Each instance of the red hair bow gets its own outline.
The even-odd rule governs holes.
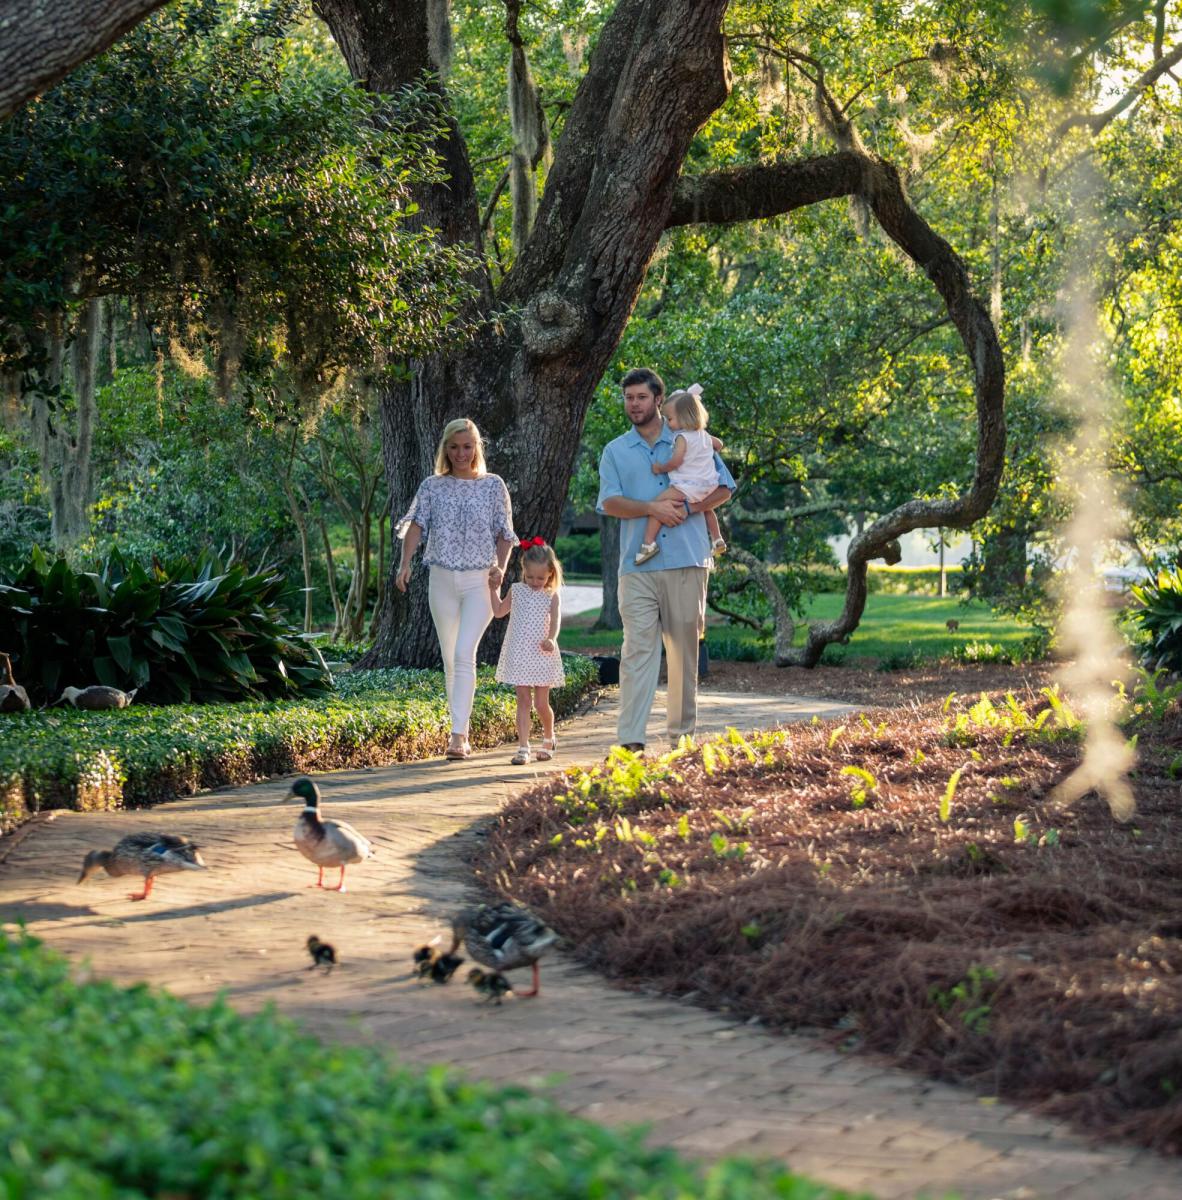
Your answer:
[[[546,544],[544,538],[536,536],[532,538],[522,539],[519,544],[520,548],[524,550],[534,546],[543,546]]]

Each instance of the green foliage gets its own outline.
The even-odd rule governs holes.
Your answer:
[[[858,765],[847,765],[842,767],[839,773],[843,776],[850,776],[855,780],[851,792],[851,799],[855,808],[864,806],[871,794],[877,790],[878,786],[877,778],[868,770]]]
[[[959,1018],[970,1031],[977,1034],[984,1034],[988,1032],[990,1014],[992,1010],[992,998],[998,978],[997,972],[991,968],[974,964],[969,966],[966,977],[945,990],[934,986],[929,990],[929,999],[941,1013]]]
[[[554,544],[554,548],[567,574],[577,573],[599,575],[602,565],[601,541],[598,532],[572,534],[556,537]]]
[[[47,507],[37,474],[37,460],[34,451],[12,432],[0,425],[0,578],[7,576],[26,560],[34,545],[47,543],[51,535]]]
[[[1132,594],[1140,606],[1133,614],[1134,620],[1149,638],[1148,657],[1152,665],[1173,672],[1182,672],[1182,561],[1170,568],[1160,570],[1155,580],[1132,588]]]
[[[392,356],[433,350],[469,292],[461,277],[468,258],[411,226],[410,186],[441,179],[440,163],[429,147],[442,116],[424,88],[381,98],[318,66],[288,38],[304,10],[299,0],[260,0],[230,7],[212,0],[180,0],[148,18],[106,53],[84,64],[0,127],[0,244],[11,249],[0,285],[0,352],[29,367],[37,334],[91,295],[123,295],[153,301],[170,334],[197,348],[215,344],[226,384],[241,365],[295,393],[322,392],[343,367],[381,368]]]
[[[40,701],[55,700],[62,687],[99,684],[143,691],[142,700],[161,704],[289,697],[326,692],[330,680],[314,651],[284,619],[277,606],[284,584],[282,577],[266,569],[254,573],[242,563],[224,564],[213,554],[154,563],[149,570],[113,552],[92,571],[75,570],[64,558],[51,560],[37,548],[9,585],[0,585],[0,642],[15,655],[30,693]]]
[[[667,801],[669,786],[684,783],[683,769],[695,763],[708,775],[730,768],[735,761],[753,762],[786,743],[788,735],[782,730],[767,731],[746,738],[732,728],[719,736],[698,744],[684,736],[676,748],[662,756],[648,757],[615,746],[603,764],[588,768],[571,767],[564,773],[565,790],[556,796],[556,802],[571,825],[576,826],[617,813],[626,805],[641,801],[662,804]],[[741,832],[751,810],[744,810],[737,820],[716,814],[730,832]],[[677,825],[678,836],[687,841],[691,832],[688,822],[683,819]]]
[[[377,1200],[391,1195],[486,1198],[490,1200],[573,1200],[591,1195],[654,1200],[763,1200],[837,1200],[839,1194],[775,1168],[728,1160],[704,1170],[670,1151],[645,1148],[642,1132],[611,1131],[570,1116],[530,1092],[465,1081],[437,1067],[420,1072],[396,1067],[369,1049],[325,1045],[271,1012],[241,1017],[223,999],[201,1008],[148,988],[120,988],[106,982],[77,983],[70,965],[29,938],[14,941],[0,935],[0,1062],[6,1082],[0,1129],[6,1152],[0,1167],[0,1191],[11,1200],[184,1196]]]
[[[940,802],[938,815],[941,822],[946,823],[950,820],[952,804],[964,767],[956,769],[949,778]]]
[[[1115,681],[1118,694],[1118,703],[1124,710],[1122,721],[1134,725],[1152,725],[1160,723],[1172,710],[1182,694],[1182,680],[1160,684],[1161,677],[1168,674],[1164,667],[1151,671],[1137,666],[1133,692],[1129,695],[1123,681]]]
[[[0,748],[0,799],[12,793],[27,812],[50,807],[103,808],[149,804],[198,790],[282,773],[412,759],[443,752],[451,726],[441,672],[399,670],[350,672],[338,677],[334,694],[301,700],[199,706],[138,707],[104,713],[58,709],[9,716]],[[491,670],[481,669],[472,716],[472,741],[478,745],[494,745],[514,735],[516,702],[512,690],[495,683]],[[567,683],[551,697],[557,712],[565,714],[598,679],[594,662],[575,656],[564,656]]]
[[[956,647],[953,652],[953,657],[956,661],[966,663],[1012,663],[1014,659],[1012,651],[999,644],[990,642],[973,640],[962,644]]]
[[[99,555],[117,547],[125,558],[144,560],[198,555],[206,546],[232,547],[239,557],[285,564],[295,545],[280,480],[287,468],[277,431],[260,421],[246,406],[219,399],[211,379],[195,377],[167,364],[158,376],[153,365],[121,366],[110,383],[98,389],[94,461],[98,484],[92,515],[92,535],[83,552]]]

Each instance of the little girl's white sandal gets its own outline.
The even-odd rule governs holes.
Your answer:
[[[557,748],[557,738],[543,739],[541,748],[536,754],[537,761],[549,761],[553,758]]]
[[[516,753],[511,760],[511,765],[526,765],[530,763],[531,759],[531,749],[527,746],[519,746]]]

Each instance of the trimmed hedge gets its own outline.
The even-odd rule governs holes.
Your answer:
[[[196,706],[138,707],[101,713],[59,709],[4,715],[0,745],[0,830],[44,808],[69,808],[82,811],[148,805],[206,788],[242,783],[271,775],[402,761],[443,753],[450,727],[441,671],[395,669],[351,672],[338,677],[336,694],[317,699]],[[494,682],[491,669],[481,668],[472,717],[472,742],[487,747],[515,736],[515,698],[512,690]],[[564,654],[567,683],[551,695],[556,712],[565,716],[597,681],[597,666],[585,657]]]
[[[580,1200],[593,1196],[665,1200],[764,1200],[819,1200],[842,1195],[773,1167],[726,1160],[703,1172],[671,1151],[644,1148],[640,1132],[614,1132],[562,1113],[550,1103],[523,1090],[465,1082],[437,1067],[424,1072],[392,1067],[370,1049],[323,1045],[270,1012],[243,1018],[221,1000],[202,1008],[141,986],[126,990],[105,982],[76,983],[66,962],[28,938],[16,942],[0,937],[0,1076],[6,1081],[0,1100],[0,1195],[11,1200],[146,1200],[150,1197],[384,1200],[391,1196],[495,1200]]]

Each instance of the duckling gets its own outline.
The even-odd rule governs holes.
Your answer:
[[[324,966],[324,973],[328,974],[339,961],[334,947],[330,944],[322,941],[315,935],[311,935],[307,940],[307,949],[313,960],[313,963],[309,970]]]
[[[413,973],[421,980],[425,980],[430,976],[433,965],[439,953],[430,945],[424,945],[415,950],[412,958],[413,964]]]
[[[304,777],[294,781],[286,798],[302,800],[305,806],[295,825],[294,834],[295,845],[303,855],[318,866],[319,873],[316,887],[323,887],[323,872],[325,867],[340,867],[340,877],[335,890],[345,893],[345,869],[348,864],[360,862],[374,855],[369,841],[350,825],[341,821],[322,819],[320,815],[320,790],[311,779]]]
[[[0,685],[0,712],[11,713],[28,711],[32,706],[26,690],[15,682],[9,653],[0,652],[0,659],[3,659],[5,674],[5,682]]]
[[[461,957],[452,953],[445,953],[437,956],[432,963],[430,969],[430,979],[437,984],[445,984],[449,982],[456,971],[465,960]]]
[[[557,939],[557,934],[522,908],[507,902],[494,905],[481,905],[461,911],[453,920],[453,954],[462,941],[475,960],[500,972],[529,965],[533,972],[533,988],[527,992],[514,992],[518,997],[533,997],[538,994],[540,985],[538,961],[552,946]]]
[[[129,692],[124,692],[116,688],[99,685],[93,685],[83,689],[68,687],[64,688],[57,702],[67,701],[76,708],[95,711],[120,709],[130,706],[139,689],[134,689]]]
[[[486,972],[474,967],[469,972],[467,978],[468,983],[478,992],[484,994],[486,1001],[494,1000],[497,1006],[501,1006],[504,995],[509,994],[512,990],[510,983],[504,975],[498,972]]]
[[[77,882],[81,884],[102,868],[112,877],[139,874],[144,878],[143,892],[129,894],[129,899],[137,901],[145,900],[150,895],[156,875],[186,870],[204,870],[206,866],[199,853],[199,847],[182,836],[156,832],[140,832],[123,837],[110,851],[91,851],[86,856]]]

